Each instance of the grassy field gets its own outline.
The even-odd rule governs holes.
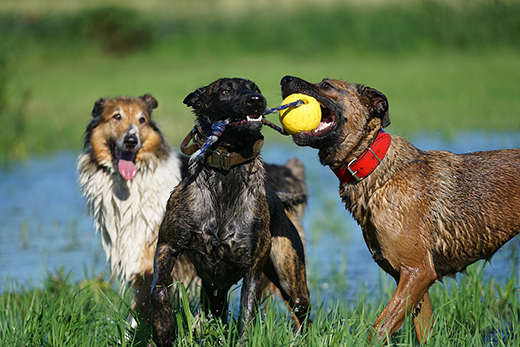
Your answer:
[[[238,0],[67,1],[21,0],[2,0],[0,7],[0,164],[61,150],[80,151],[82,144],[82,135],[94,103],[99,97],[151,93],[160,101],[154,116],[175,148],[194,124],[190,111],[182,102],[187,93],[222,76],[249,78],[257,82],[271,107],[281,103],[279,81],[284,75],[291,74],[313,81],[328,77],[365,84],[384,92],[389,99],[392,124],[388,129],[390,133],[408,136],[417,132],[437,132],[449,137],[468,129],[520,132],[520,83],[520,3],[512,0],[480,0],[471,2],[391,0],[352,1],[328,0],[242,2]],[[119,287],[96,278],[73,283],[62,273],[49,275],[42,288],[36,289],[17,282],[4,286],[13,290],[0,294],[0,341],[7,346],[146,346],[150,332],[142,326],[136,335],[129,333],[126,321],[130,303],[130,293],[120,294]],[[427,346],[520,346],[520,318],[518,264],[514,262],[511,274],[504,285],[482,279],[481,263],[471,267],[468,278],[459,275],[456,283],[448,278],[446,285],[436,283],[431,290],[435,317],[434,336]],[[320,301],[320,284],[311,273],[309,280],[313,306],[313,328],[306,334],[293,334],[285,306],[277,301],[266,303],[266,311],[253,329],[246,346],[365,346],[368,331],[396,287],[386,276],[382,276],[379,292],[361,290],[356,300]],[[237,341],[236,323],[232,322],[229,329],[210,319],[196,330],[182,329],[178,345],[235,346]],[[395,346],[415,345],[412,325],[408,322],[390,341]],[[193,318],[188,307],[195,305],[182,300],[178,317],[188,327]],[[328,281],[339,293],[349,280],[339,276]],[[267,141],[291,141],[266,129]]]
[[[7,346],[146,346],[150,337],[149,329],[141,324],[136,333],[130,333],[126,322],[130,301],[128,293],[122,296],[115,290],[100,279],[85,280],[78,284],[69,282],[64,274],[58,273],[48,277],[42,289],[29,289],[17,284],[13,286],[14,292],[0,295],[0,340]],[[434,335],[425,346],[520,346],[520,313],[518,273],[512,272],[504,285],[491,281],[484,281],[482,277],[482,263],[469,268],[469,277],[459,276],[457,282],[447,279],[445,285],[437,283],[430,290],[434,312]],[[307,333],[295,334],[291,327],[291,320],[285,306],[277,300],[268,300],[261,317],[255,324],[244,346],[377,346],[377,343],[367,344],[367,334],[377,316],[391,296],[395,286],[388,276],[382,276],[380,289],[374,292],[361,291],[353,301],[325,302],[319,300],[319,284],[314,282],[310,274],[310,289],[314,305],[312,314],[313,324]],[[229,327],[225,327],[217,321],[205,319],[202,324],[193,329],[183,328],[179,333],[178,346],[235,346],[238,340],[236,323],[233,319]],[[404,327],[392,337],[390,346],[415,346],[415,335],[412,323],[408,320]],[[186,326],[193,326],[196,302],[188,302],[185,295],[178,307],[177,320]],[[330,285],[340,288],[348,280],[338,277],[329,280]],[[233,311],[236,317],[239,307],[235,307]],[[234,291],[232,298],[240,292]]]
[[[18,7],[7,1],[0,6],[0,119],[4,125],[0,130],[0,161],[63,149],[80,150],[82,135],[95,99],[106,96],[154,94],[160,102],[154,116],[175,147],[192,126],[191,112],[181,101],[189,92],[222,76],[243,77],[256,80],[272,107],[280,103],[279,79],[288,73],[314,81],[327,77],[343,79],[372,86],[388,95],[392,122],[389,132],[406,135],[419,131],[440,132],[452,137],[460,129],[480,129],[517,131],[520,127],[520,118],[515,110],[519,109],[520,51],[516,36],[520,31],[520,5],[507,1],[479,1],[466,8],[447,6],[443,2],[427,1],[414,4],[403,0],[383,6],[377,1],[349,6],[331,0],[321,7],[313,0],[296,6],[290,1],[277,6],[275,1],[262,1],[248,9],[232,1],[218,1],[214,11],[208,11],[207,1],[171,5],[158,0],[145,7],[125,7],[119,2],[109,2],[118,7],[92,7],[98,2],[51,2],[49,6],[39,6],[40,1],[20,2]],[[267,130],[269,141],[288,141]]]

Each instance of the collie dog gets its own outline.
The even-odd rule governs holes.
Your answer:
[[[79,183],[87,204],[88,212],[94,219],[95,226],[102,236],[102,246],[111,265],[112,276],[116,276],[133,288],[133,308],[143,322],[149,323],[151,315],[149,299],[153,274],[153,262],[158,234],[158,230],[164,215],[166,203],[172,190],[180,181],[186,169],[187,160],[184,156],[172,151],[164,136],[151,118],[152,110],[158,106],[158,101],[151,95],[147,94],[136,98],[131,97],[103,98],[96,101],[84,137],[84,148],[78,158],[77,169]],[[196,279],[196,271],[188,258],[183,256],[172,271],[172,277],[183,282],[186,286]],[[133,327],[137,326],[136,319],[130,315],[129,319]]]

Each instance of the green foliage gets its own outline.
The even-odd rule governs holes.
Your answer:
[[[15,104],[8,94],[8,86],[10,77],[7,67],[8,56],[2,54],[0,49],[0,124],[2,124],[0,132],[0,165],[4,165],[14,159],[19,159],[27,156],[25,142],[22,140],[26,132],[26,121],[24,111],[22,107]],[[22,96],[27,98],[27,95]]]
[[[12,283],[12,291],[0,294],[0,340],[8,346],[146,346],[150,337],[149,328],[140,324],[138,332],[131,332],[126,321],[131,297],[128,291],[122,296],[100,279],[87,279],[77,284],[70,283],[66,275],[59,271],[46,279],[42,289],[24,288]],[[425,346],[476,346],[518,346],[520,342],[520,312],[518,275],[514,270],[504,284],[483,279],[483,267],[480,263],[469,267],[469,277],[459,276],[456,281],[447,280],[445,285],[437,283],[430,290],[434,312],[434,334]],[[265,300],[263,309],[253,324],[251,332],[244,341],[244,346],[378,346],[378,343],[367,344],[367,334],[376,318],[392,295],[395,286],[387,275],[382,275],[380,295],[364,288],[354,297],[328,301],[318,295],[313,272],[310,276],[310,289],[313,300],[312,315],[313,322],[308,332],[295,332],[290,314],[285,306],[277,296]],[[229,326],[223,326],[221,322],[209,317],[197,317],[198,309],[185,290],[180,288],[176,317],[181,328],[175,346],[236,346],[239,342],[236,320],[232,318]],[[390,346],[409,346],[415,344],[415,333],[410,319],[391,339]],[[339,290],[344,280],[340,274],[328,280],[334,290]],[[236,306],[233,310],[236,316],[238,310]],[[234,291],[232,298],[240,292]]]
[[[99,44],[101,48],[110,53],[122,54],[150,47],[153,42],[155,29],[150,18],[140,13],[136,10],[128,7],[104,6],[102,7],[88,8],[77,13],[71,13],[60,15],[25,15],[6,13],[0,14],[0,32],[3,36],[13,38],[26,44],[32,44],[36,42],[44,43],[48,45],[58,45],[67,46],[71,44],[79,44],[88,49],[93,44]],[[19,42],[12,45],[13,49],[21,46]]]
[[[13,293],[4,293],[0,298],[2,328],[0,330],[0,340],[7,346],[104,346],[127,345],[125,336],[126,324],[123,317],[119,316],[121,310],[122,302],[110,288],[104,285],[100,286],[98,281],[94,280],[88,285],[79,286],[69,283],[67,276],[61,271],[54,275],[50,275],[46,280],[42,289],[17,288]]]
[[[503,4],[490,2],[465,8],[457,9],[435,1],[420,1],[405,7],[381,7],[368,10],[345,6],[334,8],[308,8],[290,13],[260,13],[255,16],[241,17],[224,21],[220,18],[206,18],[199,20],[177,18],[176,25],[165,31],[164,36],[175,38],[181,47],[190,47],[186,54],[198,53],[194,50],[200,50],[207,54],[233,54],[247,52],[261,53],[268,51],[277,51],[281,54],[312,56],[318,54],[322,56],[337,52],[381,53],[412,52],[419,50],[444,49],[468,50],[502,46],[517,46],[517,37],[516,33],[520,32],[520,4],[516,3]]]
[[[439,49],[481,49],[485,47],[512,46],[517,48],[517,34],[520,30],[520,3],[504,1],[485,1],[470,5],[455,7],[431,0],[412,2],[407,6],[354,7],[337,4],[333,7],[310,5],[288,12],[274,7],[268,10],[258,10],[243,16],[232,14],[200,14],[193,12],[188,15],[162,11],[158,8],[154,15],[129,7],[110,6],[87,8],[75,13],[23,16],[18,14],[0,13],[0,32],[6,35],[19,34],[23,36],[53,41],[87,39],[88,44],[92,38],[98,40],[108,51],[122,53],[149,46],[160,41],[174,42],[184,54],[234,55],[255,52],[278,51],[283,54],[324,55],[339,51],[348,51],[378,53],[407,52],[430,48]]]
[[[158,98],[159,106],[153,115],[175,148],[193,125],[191,112],[182,102],[185,96],[196,88],[224,76],[238,76],[252,79],[259,84],[270,106],[276,106],[281,100],[278,82],[284,74],[293,74],[316,82],[326,76],[369,85],[384,92],[390,100],[391,132],[407,136],[419,131],[440,132],[449,136],[462,129],[480,129],[517,131],[520,127],[520,118],[514,110],[520,109],[519,88],[517,81],[520,77],[520,52],[517,37],[520,30],[520,3],[512,1],[482,1],[466,6],[453,6],[437,1],[411,2],[407,5],[351,6],[338,3],[332,6],[298,6],[289,11],[275,5],[244,12],[200,11],[176,12],[159,6],[153,11],[143,11],[130,7],[80,7],[75,11],[11,13],[0,13],[0,154],[1,163],[30,154],[43,154],[62,149],[80,150],[82,135],[94,101],[101,97],[123,95],[137,96],[149,92]],[[287,141],[269,131],[265,130],[269,141]]]
[[[136,50],[148,48],[153,42],[153,28],[150,19],[142,15],[135,10],[128,8],[112,7],[101,7],[86,10],[78,14],[73,23],[72,33],[77,33],[89,40],[96,40],[101,43],[102,47],[109,52],[122,54]]]

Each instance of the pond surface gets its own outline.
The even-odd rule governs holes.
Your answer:
[[[62,152],[50,157],[32,158],[26,162],[13,164],[9,168],[0,170],[0,292],[13,289],[13,281],[24,286],[40,286],[44,278],[62,268],[73,281],[101,274],[108,280],[109,269],[101,244],[100,235],[95,234],[92,221],[88,216],[76,182],[75,169],[77,153]],[[309,202],[304,221],[304,225],[307,235],[307,251],[309,278],[320,287],[320,295],[333,299],[345,295],[354,295],[359,288],[372,289],[378,287],[382,275],[367,249],[360,230],[342,204],[338,196],[338,181],[330,169],[320,166],[316,150],[289,145],[271,145],[267,142],[262,153],[266,162],[283,163],[289,158],[295,156],[305,162],[309,189]],[[520,147],[520,133],[504,133],[462,132],[449,141],[434,133],[413,137],[410,141],[420,149],[441,149],[459,153],[473,151]],[[487,265],[483,278],[496,278],[500,281],[511,273],[511,255],[517,251],[520,240],[517,236],[493,257],[492,266]],[[343,276],[346,284],[345,293],[338,293],[337,288],[330,288],[328,280]]]

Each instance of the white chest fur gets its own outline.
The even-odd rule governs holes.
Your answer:
[[[109,169],[93,169],[97,165],[92,162],[88,153],[82,153],[79,157],[77,166],[79,183],[86,201],[89,214],[94,217],[95,229],[101,232],[103,248],[110,263],[112,274],[128,282],[142,270],[143,255],[146,247],[155,243],[157,238],[158,229],[164,215],[166,203],[172,190],[179,182],[181,178],[180,169],[180,162],[176,155],[172,153],[168,158],[162,161],[156,160],[150,160],[146,165],[136,162],[137,174],[132,180],[126,181],[116,171]]]

